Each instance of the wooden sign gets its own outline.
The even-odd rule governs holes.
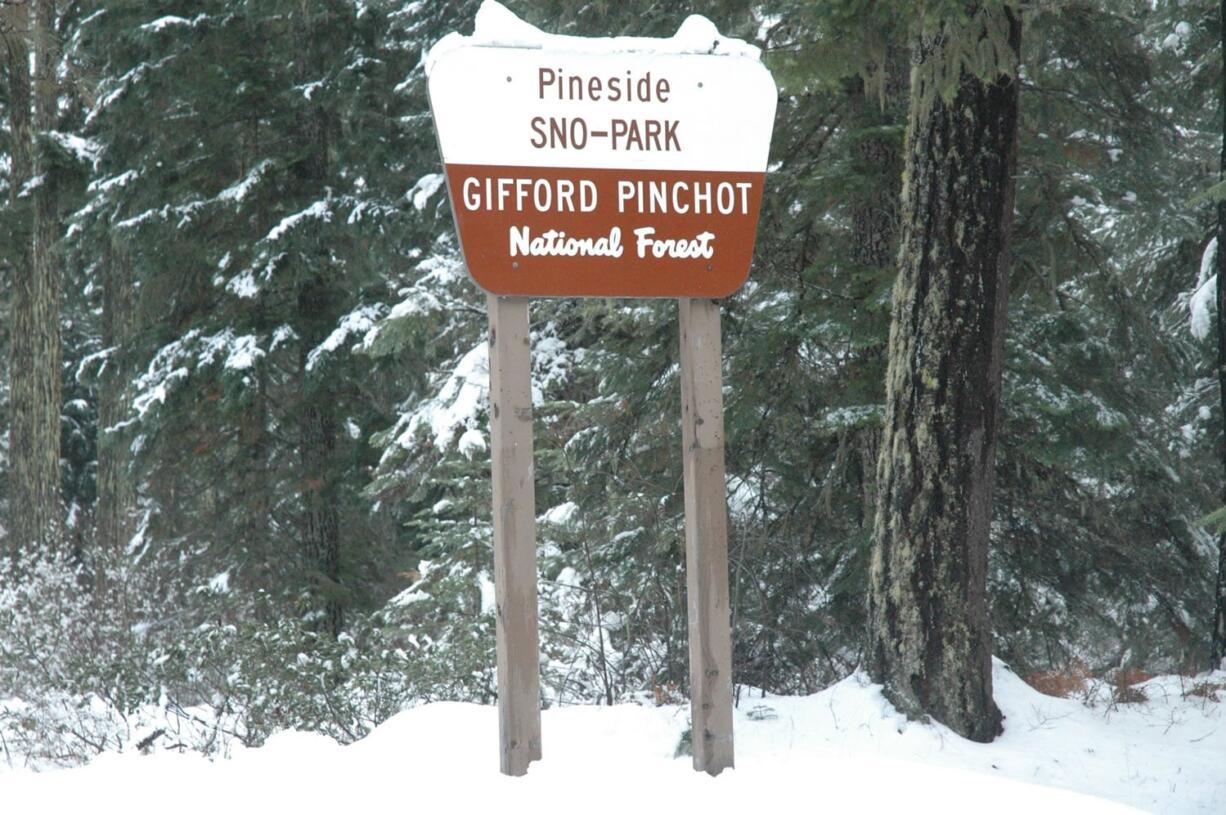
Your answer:
[[[757,59],[699,54],[589,53],[469,45],[443,54],[429,73],[429,91],[454,214],[469,273],[486,293],[518,296],[727,297],[746,281],[753,250],[777,95],[771,76]]]
[[[692,15],[669,41],[632,38],[593,41],[542,34],[491,0],[485,0],[472,38],[449,34],[427,56],[430,97],[453,210],[469,273],[487,295],[490,324],[490,409],[500,766],[503,773],[519,776],[542,755],[528,296],[675,297],[679,302],[684,485],[693,767],[713,775],[733,766],[732,668],[719,304],[714,300],[732,294],[748,277],[776,102],[775,86],[751,45],[723,38],[709,21]]]

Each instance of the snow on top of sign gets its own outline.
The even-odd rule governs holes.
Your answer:
[[[467,45],[540,49],[559,51],[597,53],[642,52],[677,54],[705,54],[746,57],[756,60],[760,59],[760,49],[741,40],[723,36],[710,20],[700,15],[689,15],[671,38],[635,37],[608,37],[594,38],[549,34],[522,20],[496,0],[484,0],[475,17],[474,32],[469,37],[452,32],[442,38],[428,53],[425,64],[427,75],[442,54]]]

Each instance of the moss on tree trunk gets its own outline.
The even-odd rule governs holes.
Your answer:
[[[1002,16],[979,25],[931,27],[913,44],[913,77],[904,174],[899,272],[892,307],[885,419],[878,471],[878,502],[870,569],[869,669],[894,704],[909,717],[931,716],[967,738],[989,742],[1001,731],[1001,715],[992,698],[991,637],[986,598],[987,554],[1001,385],[1002,342],[1007,300],[1008,238],[1011,224],[1018,90],[1010,75],[1016,68],[1021,24],[1011,12],[996,12]],[[951,53],[972,36],[981,45],[994,31],[1004,31],[1008,47],[995,78],[982,79],[962,65],[955,73],[952,87],[941,87]],[[980,9],[967,5],[973,22]]]

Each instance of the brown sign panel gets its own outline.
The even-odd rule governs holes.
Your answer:
[[[534,296],[669,297],[680,296],[723,298],[742,286],[748,275],[763,187],[764,173],[541,168],[446,165],[454,212],[470,275],[483,290],[501,295]]]

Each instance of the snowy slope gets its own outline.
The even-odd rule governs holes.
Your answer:
[[[326,738],[300,733],[281,733],[259,749],[238,751],[232,759],[213,763],[193,755],[104,755],[85,768],[42,773],[0,773],[0,808],[4,813],[170,811],[177,813],[255,812],[324,813],[434,810],[453,812],[667,812],[744,813],[782,811],[1061,813],[1129,813],[1124,803],[1152,812],[1226,813],[1226,731],[1221,702],[1182,696],[1179,677],[1155,679],[1143,687],[1151,701],[1109,710],[1037,694],[1002,666],[997,666],[997,699],[1007,716],[1007,732],[993,745],[975,745],[937,726],[909,724],[896,715],[875,687],[854,676],[811,698],[742,696],[737,718],[737,769],[714,779],[692,772],[688,758],[672,758],[687,715],[677,706],[569,707],[544,711],[545,760],[533,765],[526,779],[508,779],[497,774],[495,710],[485,706],[449,703],[427,705],[400,714],[354,745],[342,748]]]

